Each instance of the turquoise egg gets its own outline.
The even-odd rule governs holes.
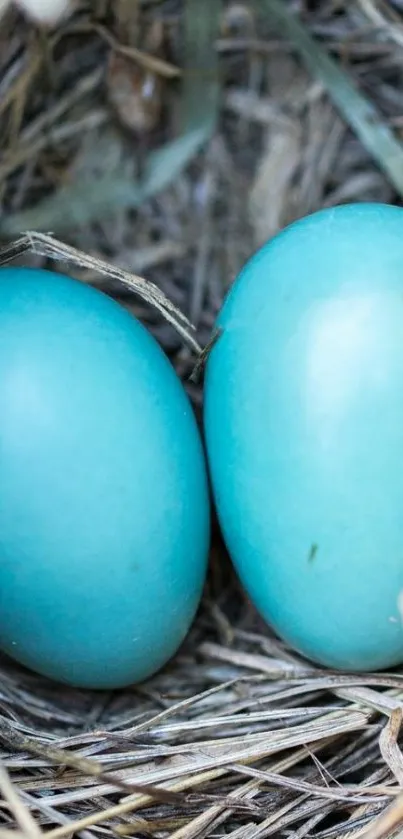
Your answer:
[[[148,331],[118,303],[89,286],[50,271],[21,268],[1,268],[0,281],[0,648],[19,662],[59,681],[88,688],[115,688],[143,680],[164,665],[182,643],[197,609],[205,578],[209,538],[209,500],[203,450],[189,400],[168,359]]]
[[[312,661],[335,668],[364,670],[391,667],[403,662],[403,208],[363,203],[324,210],[291,225],[263,247],[249,261],[230,290],[216,323],[222,330],[207,363],[205,390],[205,431],[214,494],[225,540],[239,576],[259,612],[282,638]]]

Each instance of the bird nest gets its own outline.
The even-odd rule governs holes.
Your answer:
[[[59,267],[115,296],[149,327],[173,361],[199,414],[202,396],[201,377],[191,375],[211,337],[215,318],[226,289],[253,250],[292,220],[319,208],[354,200],[401,202],[403,191],[401,132],[403,121],[403,24],[401,0],[347,0],[315,2],[266,0],[220,4],[213,0],[98,0],[91,3],[76,1],[57,26],[43,28],[11,7],[0,23],[0,261]],[[403,674],[348,674],[318,670],[285,647],[262,622],[235,579],[216,527],[208,581],[199,613],[185,645],[164,670],[145,683],[111,693],[73,690],[54,684],[2,658],[0,678],[0,839],[110,836],[255,839],[269,836],[323,839],[365,836],[369,839],[392,835],[402,822],[403,757],[399,747],[403,693]]]

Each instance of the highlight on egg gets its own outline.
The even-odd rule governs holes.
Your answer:
[[[293,224],[261,248],[245,266],[228,293],[217,322],[221,334],[210,353],[206,368],[204,421],[210,471],[217,510],[229,552],[245,588],[261,614],[280,637],[313,662],[347,670],[369,670],[395,666],[403,662],[403,208],[378,204],[359,204],[323,210]]]
[[[92,688],[116,688],[145,679],[164,665],[177,650],[187,634],[199,603],[205,579],[209,541],[209,498],[203,449],[190,402],[168,359],[149,332],[126,309],[98,290],[62,275],[43,270],[9,267],[0,269],[0,457],[1,479],[0,528],[0,649],[31,669],[70,685]]]

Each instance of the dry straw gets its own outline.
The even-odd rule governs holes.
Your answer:
[[[288,222],[318,208],[350,200],[402,200],[403,8],[400,0],[355,0],[227,2],[188,0],[82,0],[58,27],[37,28],[13,8],[0,23],[0,262],[51,263],[107,290],[142,318],[165,347],[199,409],[201,386],[188,381],[201,347],[207,346],[224,291],[253,249]],[[403,701],[402,673],[345,675],[314,669],[277,641],[260,621],[231,574],[219,537],[215,534],[209,580],[198,618],[184,647],[166,669],[145,684],[111,694],[64,689],[3,660],[0,668],[0,839],[124,836],[143,837],[261,839],[265,837],[330,839],[397,836],[403,825],[403,756],[400,748]]]

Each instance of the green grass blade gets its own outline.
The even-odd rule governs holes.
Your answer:
[[[338,64],[315,40],[281,0],[255,0],[257,7],[264,12],[280,33],[290,40],[300,54],[307,68],[325,87],[334,104],[373,158],[384,172],[399,195],[403,197],[403,147],[388,126],[381,113],[365,96],[360,93],[347,74]]]

